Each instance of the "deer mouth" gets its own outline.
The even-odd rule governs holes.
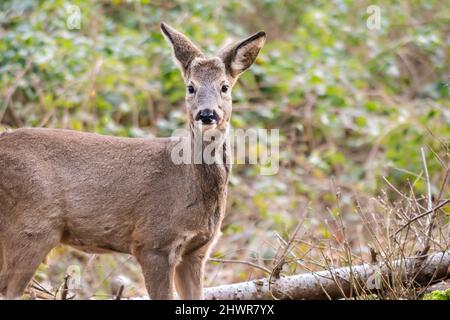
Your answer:
[[[205,126],[213,126],[219,123],[218,122],[218,121],[214,119],[211,119],[207,120],[199,120],[195,121],[200,125]]]
[[[206,124],[201,121],[195,121],[195,123],[196,127],[200,129],[203,132],[213,129],[217,128],[217,122],[215,121],[210,123],[206,123]]]

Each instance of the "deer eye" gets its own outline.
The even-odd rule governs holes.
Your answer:
[[[187,88],[189,93],[192,94],[196,91],[195,90],[193,86],[191,85],[190,84]]]
[[[229,86],[228,85],[224,85],[221,87],[221,91],[224,93],[227,93],[229,88]]]

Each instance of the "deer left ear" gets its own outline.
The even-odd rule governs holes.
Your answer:
[[[232,77],[236,77],[247,69],[252,65],[256,58],[260,50],[263,46],[265,42],[266,38],[266,32],[261,31],[246,39],[227,47],[221,51],[218,55],[224,62],[228,72],[229,72]]]

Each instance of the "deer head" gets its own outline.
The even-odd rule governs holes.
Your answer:
[[[182,73],[186,87],[186,110],[188,114],[191,129],[200,128],[202,132],[206,130],[217,129],[223,132],[227,131],[232,110],[232,102],[231,91],[239,75],[252,65],[265,42],[266,36],[265,32],[259,32],[243,40],[224,48],[214,57],[208,57],[183,34],[162,23],[161,28],[162,32],[172,47],[175,60],[178,64]]]

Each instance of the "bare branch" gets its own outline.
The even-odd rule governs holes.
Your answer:
[[[271,270],[263,266],[256,264],[252,262],[240,260],[235,260],[216,258],[209,258],[208,260],[212,262],[225,263],[231,263],[247,265],[258,269],[268,274],[271,274]]]
[[[430,210],[423,213],[415,217],[410,220],[396,231],[395,234],[396,235],[406,227],[410,225],[412,222],[416,221],[421,218],[430,214],[441,208],[450,202],[450,199],[447,199],[435,207]]]

